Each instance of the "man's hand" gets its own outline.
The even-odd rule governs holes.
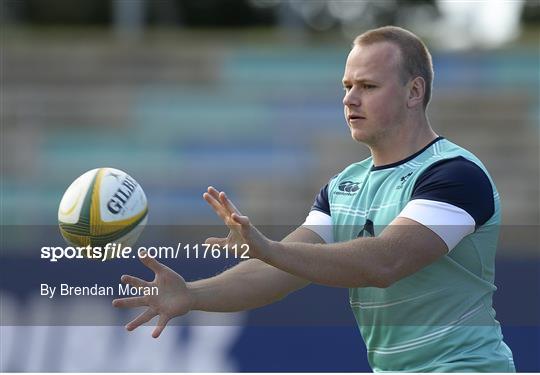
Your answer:
[[[213,208],[216,213],[224,222],[229,227],[230,231],[226,238],[208,238],[205,243],[212,244],[217,244],[222,247],[228,245],[229,248],[234,245],[248,244],[249,249],[248,255],[252,258],[265,259],[265,255],[269,253],[275,243],[267,238],[254,227],[247,216],[243,216],[240,212],[228,198],[224,192],[218,192],[214,187],[209,187],[206,193],[202,194],[205,201]]]
[[[153,281],[149,282],[130,275],[123,275],[120,281],[135,287],[158,287],[158,295],[152,295],[122,298],[113,300],[112,303],[114,307],[125,308],[129,308],[147,306],[146,310],[126,325],[126,330],[131,331],[159,315],[158,323],[151,335],[155,338],[159,337],[169,320],[176,316],[184,315],[192,309],[194,303],[194,299],[183,278],[178,274],[168,267],[160,263],[155,259],[145,256],[141,256],[140,261],[155,273],[155,277]]]

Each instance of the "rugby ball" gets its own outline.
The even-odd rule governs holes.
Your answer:
[[[61,200],[58,212],[58,219],[61,233],[64,239],[72,246],[81,246],[104,247],[108,243],[114,243],[132,247],[142,231],[147,220],[148,208],[146,196],[140,185],[130,176],[121,170],[110,168],[97,168],[89,171],[80,176],[68,187]]]

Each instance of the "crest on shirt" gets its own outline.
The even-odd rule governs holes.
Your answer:
[[[414,172],[409,172],[409,173],[405,175],[400,177],[400,182],[396,189],[402,189],[404,184],[410,177],[413,173]]]
[[[356,182],[348,180],[341,182],[338,186],[338,190],[340,191],[335,191],[334,194],[343,195],[353,195],[357,193],[360,189],[360,186],[361,182]]]

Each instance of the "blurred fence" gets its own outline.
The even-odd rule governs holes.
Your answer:
[[[200,197],[207,185],[213,184],[230,192],[243,211],[260,224],[300,224],[320,187],[345,166],[368,156],[368,150],[351,140],[342,115],[340,78],[349,45],[340,40],[320,41],[298,45],[274,35],[244,35],[240,32],[219,37],[213,34],[189,32],[151,36],[139,43],[123,43],[103,34],[80,31],[71,36],[62,33],[41,35],[4,37],[2,78],[3,220],[6,224],[53,224],[61,195],[72,180],[87,170],[103,166],[112,166],[127,171],[141,183],[150,199],[150,224],[218,223]],[[539,59],[538,50],[516,47],[506,50],[454,54],[434,52],[436,76],[433,102],[429,112],[433,127],[442,135],[476,153],[491,171],[502,197],[504,224],[509,225],[534,225],[540,223],[539,194]]]

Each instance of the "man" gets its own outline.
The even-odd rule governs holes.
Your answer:
[[[499,372],[514,371],[512,353],[502,340],[502,335],[492,307],[494,260],[500,221],[499,195],[484,166],[474,155],[436,134],[426,118],[426,109],[430,99],[433,75],[431,57],[426,47],[414,34],[397,27],[383,27],[365,33],[356,38],[347,60],[343,79],[345,116],[353,139],[368,145],[372,157],[348,167],[330,180],[321,190],[305,223],[280,242],[268,240],[235,207],[225,194],[210,187],[203,197],[230,228],[228,238],[210,238],[206,242],[219,245],[248,244],[251,259],[211,278],[187,284],[172,270],[147,256],[141,260],[156,273],[155,280],[150,283],[125,274],[121,281],[137,286],[158,285],[159,296],[133,297],[113,301],[114,307],[149,307],[126,327],[131,330],[159,315],[153,336],[158,337],[170,318],[195,310],[227,312],[250,309],[274,302],[311,282],[331,286],[350,288],[350,303],[367,346],[369,362],[375,371]]]

